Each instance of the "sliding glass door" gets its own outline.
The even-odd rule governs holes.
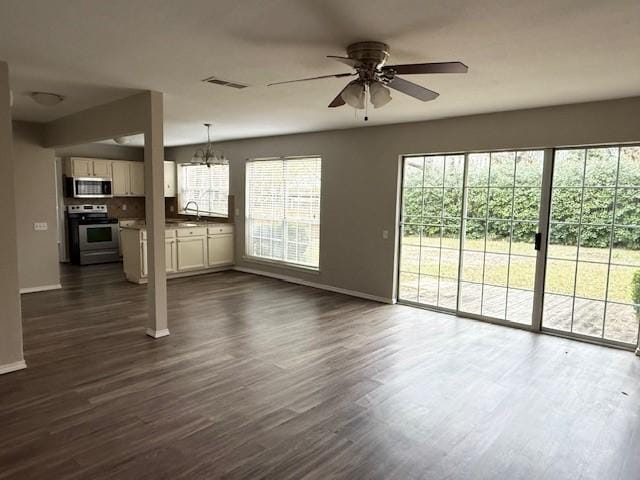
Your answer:
[[[407,157],[404,161],[403,178],[399,296],[402,300],[488,319],[531,325],[536,258],[535,241],[538,226],[544,153],[539,151],[529,151]]]
[[[398,294],[399,300],[475,318],[514,324],[594,341],[630,347],[638,343],[640,308],[640,146],[605,147],[496,152],[405,157],[403,167],[400,252]]]
[[[560,149],[555,152],[554,161],[548,248],[542,326],[546,329],[580,337],[628,345],[637,344],[640,311],[640,146],[623,147]]]
[[[400,297],[406,301],[438,307],[447,310],[456,310],[458,294],[458,270],[463,189],[464,155],[417,157],[406,158],[404,166],[402,241],[400,261]]]
[[[467,158],[467,173],[465,185],[465,208],[462,244],[462,261],[459,311],[484,317],[531,325],[532,319],[536,257],[535,240],[538,229],[544,154],[542,150],[469,154]]]

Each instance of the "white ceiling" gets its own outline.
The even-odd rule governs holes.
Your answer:
[[[268,82],[349,71],[347,67],[324,57],[329,54],[342,56],[348,43],[364,40],[381,40],[391,44],[391,63],[462,60],[471,68],[467,75],[411,76],[411,80],[442,93],[436,101],[423,103],[394,92],[392,103],[370,114],[369,124],[396,123],[495,111],[640,95],[640,0],[481,0],[121,0],[99,1],[73,0],[3,0],[0,4],[0,58],[10,63],[15,119],[43,122],[146,89],[165,92],[166,145],[192,144],[207,139],[202,123],[213,122],[215,140],[360,126],[364,124],[351,108],[327,109],[327,105],[347,81],[335,79],[266,88]],[[56,92],[68,97],[61,105],[46,108],[35,104],[26,94],[32,90]],[[249,84],[250,88],[239,90],[200,83],[211,75]]]

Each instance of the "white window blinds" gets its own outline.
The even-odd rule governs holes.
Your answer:
[[[246,176],[246,250],[247,255],[315,269],[319,268],[320,201],[321,183],[321,158],[298,158],[259,160],[247,161]]]
[[[205,165],[182,165],[178,164],[178,181],[179,185],[178,192],[179,212],[185,214],[195,214],[195,207],[191,204],[188,211],[183,210],[189,201],[197,202],[201,215],[227,217],[228,213],[229,178],[229,165],[213,165],[209,167]]]

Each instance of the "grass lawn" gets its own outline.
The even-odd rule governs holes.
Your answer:
[[[576,273],[576,246],[550,245],[545,292],[573,295],[575,285],[577,296],[600,300],[606,300],[630,304],[632,300],[631,283],[634,273],[640,270],[640,250],[616,249],[612,250],[608,287],[607,282],[608,265],[588,262],[609,262],[609,249],[581,247],[578,265]],[[463,280],[502,286],[507,286],[533,290],[535,269],[535,251],[531,243],[515,242],[511,244],[511,253],[525,256],[509,256],[509,242],[498,240],[486,241],[486,256],[482,253],[485,249],[484,240],[467,240],[465,244]],[[454,238],[442,238],[442,250],[440,250],[440,237],[423,237],[422,241],[417,235],[403,237],[401,265],[402,278],[408,281],[413,277],[410,273],[456,278],[458,270],[458,240]]]

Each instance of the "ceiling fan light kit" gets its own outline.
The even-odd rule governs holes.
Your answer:
[[[340,94],[342,99],[349,105],[354,108],[359,109],[365,109],[365,85],[357,81],[353,81]]]
[[[402,78],[397,75],[456,73],[467,73],[468,67],[460,61],[413,64],[385,65],[390,55],[390,47],[386,43],[372,41],[355,43],[347,47],[347,57],[327,56],[354,69],[353,73],[341,73],[269,84],[274,85],[327,78],[358,77],[347,84],[328,106],[333,109],[347,104],[357,109],[365,109],[367,93],[371,104],[376,108],[380,108],[392,100],[390,88],[424,102],[436,99],[440,94]]]
[[[389,88],[378,82],[370,84],[370,97],[371,103],[376,109],[381,107],[389,103],[392,99]]]

